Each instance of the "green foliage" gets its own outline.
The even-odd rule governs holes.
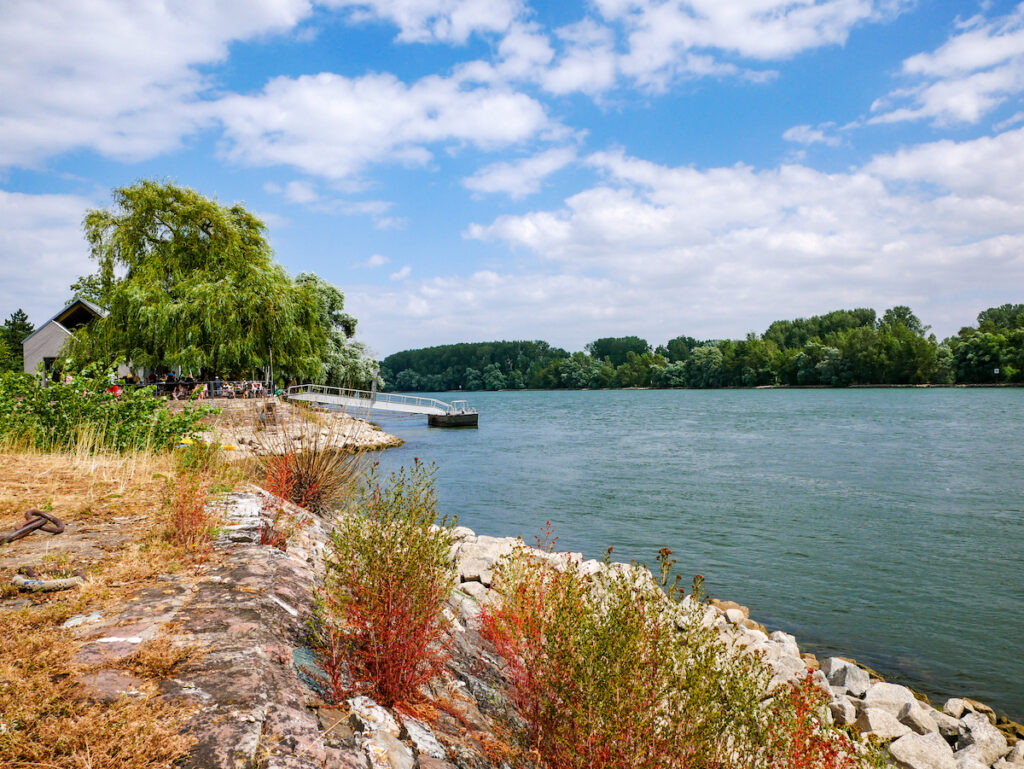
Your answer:
[[[378,365],[362,343],[352,341],[357,322],[354,317],[344,312],[344,295],[341,290],[313,273],[300,273],[296,278],[297,285],[310,291],[315,297],[318,316],[325,335],[325,346],[322,354],[323,372],[318,381],[329,386],[368,389],[378,374]]]
[[[72,288],[101,301],[109,316],[90,324],[74,354],[105,362],[117,356],[140,366],[205,370],[224,375],[241,375],[269,367],[272,355],[275,369],[297,376],[319,376],[326,335],[314,286],[294,283],[273,259],[263,223],[239,204],[226,207],[188,188],[147,180],[114,191],[114,208],[89,210],[83,222],[92,257],[98,262],[98,273],[79,280]]]
[[[635,336],[628,336],[624,337],[609,337],[598,339],[585,345],[585,351],[598,360],[608,359],[614,366],[619,366],[627,362],[629,353],[639,356],[651,352],[651,347],[647,341]]]
[[[20,308],[7,318],[0,330],[0,371],[21,371],[23,367],[23,341],[31,334],[34,329],[33,325],[29,322],[27,314]]]
[[[457,579],[450,556],[452,522],[438,518],[432,467],[417,462],[412,468],[399,470],[381,484],[374,468],[330,538],[324,587],[317,605],[313,639],[325,691],[333,698],[364,692],[388,706],[412,702],[421,695],[420,688],[441,673],[449,656],[450,627],[443,611]]]
[[[550,528],[540,550],[520,548],[501,561],[495,575],[497,602],[484,608],[483,632],[497,647],[512,685],[512,698],[526,726],[526,743],[552,769],[624,769],[635,767],[640,755],[644,766],[685,769],[717,769],[735,765],[756,769],[851,769],[863,765],[846,735],[826,724],[827,696],[808,678],[812,692],[794,686],[792,696],[780,696],[761,704],[772,672],[761,656],[727,645],[713,624],[707,622],[697,579],[693,596],[684,597],[675,584],[668,585],[671,551],[661,550],[662,578],[658,583],[645,568],[606,563],[602,570],[584,576],[565,556],[550,551]]]
[[[559,377],[549,369],[552,363],[568,356],[564,350],[553,348],[545,342],[515,341],[501,341],[482,343],[465,343],[404,351],[387,357],[381,363],[381,371],[390,389],[402,391],[425,391],[432,392],[463,389],[483,389],[486,384],[483,372],[493,365],[490,384],[499,385],[498,372],[505,378],[505,386],[514,389],[551,386],[548,380]]]
[[[35,376],[22,373],[0,373],[0,442],[31,446],[44,452],[80,448],[125,452],[144,449],[162,451],[173,448],[184,438],[195,438],[200,430],[199,421],[210,410],[205,408],[189,409],[175,415],[169,411],[164,400],[155,396],[151,388],[125,390],[118,396],[110,392],[111,372],[89,367],[69,382],[49,383],[44,388]]]
[[[646,341],[635,336],[602,338],[569,355],[542,342],[453,345],[397,353],[383,361],[396,390],[496,389],[504,377],[505,387],[516,390],[521,384],[532,388],[573,389],[622,387],[705,388],[783,385],[842,387],[858,385],[901,385],[1016,382],[1024,380],[1024,305],[1008,304],[979,313],[979,328],[963,328],[957,336],[940,343],[908,306],[894,306],[878,317],[873,309],[838,310],[816,317],[774,321],[762,335],[751,333],[744,339],[699,342],[690,336],[678,336],[652,352]],[[528,345],[527,355],[514,360],[505,354],[509,345]],[[491,358],[507,357],[506,363]]]

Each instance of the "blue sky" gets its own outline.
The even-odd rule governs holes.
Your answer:
[[[241,201],[265,219],[278,259],[290,272],[314,271],[344,289],[362,339],[382,356],[404,348],[460,341],[539,338],[573,350],[600,336],[638,334],[657,344],[682,333],[701,338],[740,337],[773,321],[846,307],[909,304],[940,337],[954,333],[985,307],[1022,299],[1024,272],[1024,3],[912,0],[595,0],[589,3],[529,3],[512,0],[239,0],[206,3],[99,0],[5,0],[0,12],[0,315],[22,306],[37,324],[59,309],[75,276],[93,271],[79,225],[87,208],[108,205],[110,190],[144,177],[174,180],[227,203]]]

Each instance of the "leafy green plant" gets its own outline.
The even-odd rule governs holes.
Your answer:
[[[365,692],[386,705],[407,705],[421,698],[420,688],[440,674],[450,654],[450,625],[444,609],[455,583],[455,569],[449,557],[452,521],[438,517],[432,467],[416,461],[412,468],[399,470],[381,484],[375,465],[330,540],[325,584],[318,598],[312,635],[324,691],[334,698]]]
[[[0,373],[0,443],[19,445],[43,451],[75,450],[88,452],[105,450],[123,452],[142,450],[163,451],[173,448],[187,437],[195,438],[202,428],[198,422],[211,410],[204,408],[187,408],[180,413],[171,413],[164,400],[156,396],[152,388],[127,389],[119,394],[109,392],[112,370],[89,367],[77,374],[71,375],[69,381],[48,382],[44,387],[36,376],[22,373]]]

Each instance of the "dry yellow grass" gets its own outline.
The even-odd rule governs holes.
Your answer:
[[[84,698],[76,679],[89,671],[70,662],[78,644],[60,624],[73,614],[112,610],[123,605],[129,593],[154,581],[159,574],[201,568],[188,552],[168,541],[166,505],[169,485],[176,476],[174,457],[142,454],[124,457],[74,453],[55,455],[8,451],[0,454],[0,530],[7,531],[20,525],[24,511],[32,507],[50,510],[68,525],[68,533],[54,537],[37,533],[24,540],[0,547],[0,581],[9,586],[16,555],[44,545],[48,552],[39,568],[83,569],[89,578],[79,590],[48,594],[31,594],[29,607],[10,586],[0,592],[0,765],[7,767],[57,767],[69,769],[169,767],[188,750],[192,740],[178,733],[189,713],[184,706],[157,699],[157,683],[193,652],[173,647],[162,638],[153,639],[124,661],[123,668],[148,682],[143,695],[104,705]],[[88,538],[91,530],[102,546],[79,551],[69,545],[77,538]],[[221,476],[216,481],[223,485],[239,479]],[[114,518],[127,519],[126,523],[110,525]]]

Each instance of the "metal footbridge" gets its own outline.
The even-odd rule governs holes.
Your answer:
[[[325,386],[312,384],[290,386],[284,394],[290,401],[305,402],[320,406],[339,408],[343,410],[365,411],[369,410],[399,414],[427,415],[429,425],[447,427],[476,426],[478,422],[478,412],[469,406],[466,400],[456,400],[451,403],[432,398]]]

